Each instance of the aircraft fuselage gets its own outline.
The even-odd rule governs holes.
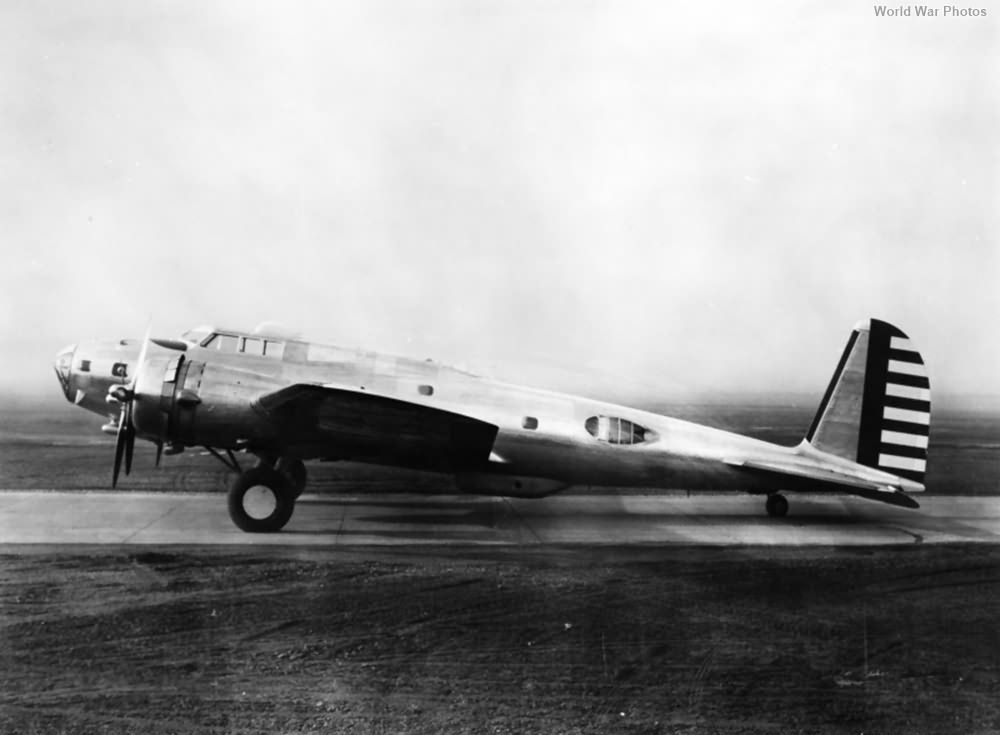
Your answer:
[[[255,404],[256,397],[292,384],[330,385],[470,416],[499,428],[488,460],[447,468],[410,456],[395,462],[385,462],[384,444],[393,437],[378,438],[378,463],[452,471],[465,491],[527,496],[549,494],[572,484],[660,488],[773,490],[773,484],[742,473],[732,462],[744,457],[776,457],[795,462],[797,450],[726,431],[607,402],[496,381],[434,362],[285,339],[280,357],[227,352],[188,344],[184,352],[152,346],[143,366],[134,416],[139,437],[162,438],[181,445],[197,445],[306,459],[370,461],[363,445],[344,452],[328,434],[287,436]],[[93,355],[90,374],[76,375],[67,397],[83,385],[82,406],[104,415],[110,411],[103,398],[109,385],[121,383],[123,378],[96,372],[125,362],[130,376],[139,342],[127,341],[131,354],[122,343],[90,343],[77,348]]]
[[[871,320],[856,327],[807,438],[796,447],[785,447],[734,433],[612,403],[497,381],[434,362],[309,342],[296,338],[227,331],[192,331],[181,341],[163,340],[87,342],[58,355],[56,370],[66,398],[113,421],[103,428],[117,432],[114,483],[123,457],[128,475],[135,437],[145,438],[171,453],[192,446],[257,455],[259,468],[245,472],[231,456],[228,465],[240,474],[230,493],[230,513],[243,530],[276,530],[284,525],[305,482],[304,460],[350,460],[452,473],[464,492],[529,497],[551,494],[572,485],[730,490],[768,493],[768,512],[781,516],[788,510],[778,490],[832,490],[916,508],[908,493],[922,492],[929,419],[929,390],[922,361],[901,331],[884,322]],[[256,486],[270,487],[280,507],[260,522],[243,509],[248,491]],[[284,484],[291,482],[296,492],[285,499]]]

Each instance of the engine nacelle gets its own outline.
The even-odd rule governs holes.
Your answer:
[[[203,445],[224,448],[237,448],[252,444],[268,444],[274,441],[274,427],[250,405],[253,398],[276,387],[276,380],[223,364],[214,364],[192,359],[184,354],[150,358],[141,366],[137,377],[133,419],[139,435],[150,440],[178,445]]]

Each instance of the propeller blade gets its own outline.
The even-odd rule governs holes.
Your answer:
[[[109,393],[109,400],[122,403],[122,408],[118,423],[112,481],[112,488],[116,487],[124,461],[125,476],[129,475],[131,471],[137,432],[134,420],[135,401],[138,397],[138,380],[151,340],[152,319],[150,318],[130,381],[126,386],[113,386]],[[162,442],[157,442],[157,467],[163,449]]]
[[[152,325],[151,318],[145,332],[140,350],[128,389],[128,398],[123,407],[116,449],[115,466],[113,476],[113,488],[117,481],[121,466],[122,455],[124,455],[124,467],[126,476],[130,475],[132,464],[136,435],[136,431],[133,418],[134,408],[134,403],[137,397],[138,379],[148,350]]]
[[[124,452],[125,464],[125,475],[128,476],[131,471],[132,462],[134,449],[136,432],[130,425],[126,432]]]
[[[112,484],[113,489],[116,487],[120,472],[125,445],[125,416],[120,417],[116,440]]]
[[[128,401],[124,406],[122,421],[124,428],[124,467],[126,477],[130,474],[131,470],[136,434],[133,421],[133,413],[134,409],[133,400]]]
[[[136,388],[137,380],[149,346],[152,324],[152,320],[150,320],[147,327],[136,363],[136,368],[133,373],[130,388],[134,395]]]
[[[152,324],[150,319],[130,382],[120,398],[123,404],[118,424],[112,480],[112,488],[116,487],[121,472],[123,460],[126,476],[130,473],[134,451],[136,433],[133,421],[133,415],[136,386],[141,366],[145,358],[149,343]]]

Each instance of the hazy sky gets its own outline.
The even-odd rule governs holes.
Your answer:
[[[710,3],[429,0],[330,2],[14,2],[0,3],[0,337],[5,355],[0,387],[59,392],[50,364],[58,348],[86,337],[141,336],[149,317],[162,337],[206,321],[248,327],[271,318],[332,341],[466,364],[502,376],[599,395],[621,390],[673,397],[720,391],[823,391],[854,322],[872,315],[895,322],[922,348],[936,391],[1000,393],[1000,259],[997,205],[1000,201],[1000,8],[989,2],[987,18],[875,18],[871,2]]]

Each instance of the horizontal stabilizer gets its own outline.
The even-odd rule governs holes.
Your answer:
[[[917,509],[920,507],[918,502],[905,492],[883,488],[878,490],[855,490],[850,493],[868,499],[911,509]]]
[[[832,470],[776,461],[736,460],[727,460],[727,464],[774,480],[778,487],[793,485],[793,489],[802,490],[830,490],[843,492],[886,503],[911,508],[919,508],[919,504],[899,488],[866,480]]]

